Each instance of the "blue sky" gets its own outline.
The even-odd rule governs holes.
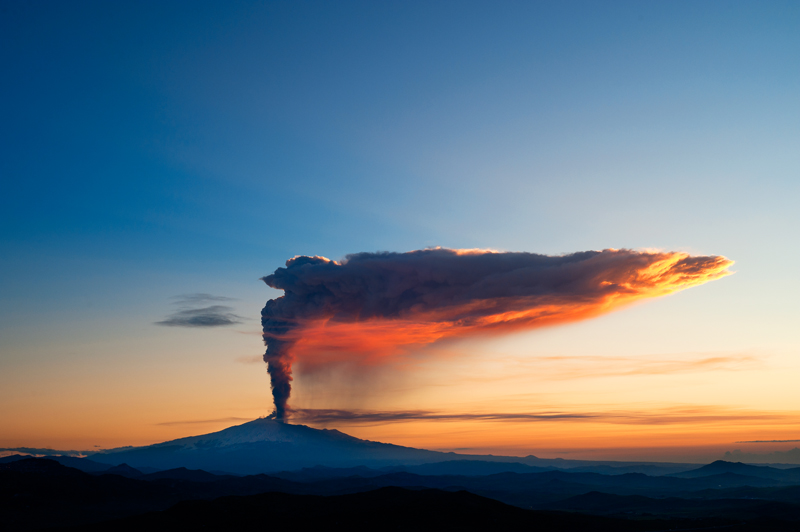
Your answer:
[[[0,160],[0,368],[8,380],[34,385],[40,368],[67,363],[108,377],[141,359],[166,360],[176,345],[217,344],[248,357],[262,350],[257,336],[233,342],[226,336],[166,330],[151,325],[170,312],[172,295],[202,292],[238,298],[234,308],[256,331],[259,308],[277,294],[257,280],[299,253],[341,258],[347,253],[382,250],[403,251],[431,246],[559,253],[604,248],[654,248],[724,255],[736,260],[736,276],[688,293],[683,306],[670,301],[613,326],[600,321],[610,338],[648,316],[673,332],[651,331],[634,348],[654,353],[664,346],[646,340],[661,333],[685,351],[746,349],[782,357],[775,371],[786,371],[799,351],[797,278],[800,183],[800,6],[795,2],[502,2],[301,2],[4,2],[0,10],[2,153]],[[180,372],[181,363],[167,369],[153,362],[153,373]],[[116,344],[129,346],[124,356],[103,351]],[[263,380],[262,368],[246,367]]]

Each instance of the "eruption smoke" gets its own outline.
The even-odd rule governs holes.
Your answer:
[[[400,253],[357,253],[337,262],[323,257],[297,256],[262,280],[271,287],[284,290],[284,295],[268,301],[262,311],[263,336],[277,419],[285,419],[291,388],[293,360],[313,365],[356,360],[366,364],[377,364],[414,346],[424,346],[443,339],[528,329],[591,318],[643,298],[662,296],[725,276],[732,261],[720,256],[691,256],[686,253],[620,250],[588,251],[559,256],[474,250],[456,250],[437,248]]]

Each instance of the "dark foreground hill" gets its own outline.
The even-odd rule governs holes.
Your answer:
[[[189,529],[200,521],[209,529],[225,529],[237,523],[272,526],[279,522],[305,529],[332,522],[346,522],[349,528],[407,529],[444,528],[478,529],[488,522],[505,523],[492,529],[571,530],[683,530],[722,526],[729,530],[800,530],[800,486],[786,486],[776,481],[764,488],[752,485],[767,479],[730,474],[693,478],[655,477],[639,474],[612,475],[558,471],[477,475],[421,475],[405,472],[382,473],[365,468],[326,470],[324,477],[298,481],[266,475],[232,476],[179,468],[152,474],[139,474],[127,466],[113,469],[136,478],[113,474],[89,474],[48,459],[27,458],[0,464],[0,529],[8,532],[63,527],[82,527],[117,519],[96,529]]]
[[[524,510],[463,491],[416,490],[388,487],[364,493],[328,497],[271,493],[245,497],[225,497],[210,501],[191,501],[180,503],[168,510],[95,525],[81,530],[100,531],[112,529],[167,531],[262,529],[318,530],[341,529],[352,531],[390,530],[395,531],[427,531],[458,530],[463,531],[516,530],[572,532],[639,532],[665,530],[696,530],[700,528],[732,527],[739,523],[724,519],[704,519],[693,521],[658,520],[634,521],[575,514]]]
[[[217,476],[207,472],[182,469],[167,471],[153,477],[146,475],[134,479],[115,474],[92,475],[60,464],[54,460],[35,458],[26,459],[0,464],[0,528],[3,532],[18,530],[37,530],[50,527],[80,525],[168,508],[178,502],[191,499],[211,499],[225,495],[246,495],[274,491],[286,491],[296,493],[306,493],[307,489],[304,485],[263,475],[247,477]]]

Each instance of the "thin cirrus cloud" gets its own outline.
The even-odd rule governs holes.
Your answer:
[[[760,357],[750,354],[737,353],[708,355],[689,353],[671,357],[667,356],[655,357],[609,357],[587,356],[559,356],[539,357],[535,359],[537,371],[550,379],[564,379],[610,377],[642,375],[662,375],[711,371],[731,371],[750,370],[762,366],[763,362]],[[551,362],[553,367],[545,367]]]
[[[800,439],[789,439],[787,440],[751,440],[737,441],[734,443],[789,443],[800,442]]]
[[[218,304],[208,304],[234,300],[231,298],[202,293],[188,294],[173,297],[174,303],[180,307],[164,320],[155,322],[156,325],[174,327],[204,328],[223,327],[243,323],[243,318],[235,314],[230,306]]]
[[[529,422],[539,423],[543,422],[580,421],[599,423],[647,425],[660,425],[729,422],[746,422],[756,424],[768,424],[778,421],[796,420],[797,412],[777,412],[759,411],[700,405],[687,407],[671,407],[641,411],[630,410],[574,412],[570,411],[510,412],[484,412],[472,413],[442,412],[423,410],[393,411],[381,411],[330,409],[292,409],[291,413],[293,418],[309,423],[326,423],[373,424],[424,421],[453,422],[464,421]]]
[[[496,367],[501,366],[504,371],[500,374],[483,373],[479,375],[470,374],[459,376],[460,381],[485,382],[489,380],[513,380],[524,374],[525,379],[561,380],[606,378],[645,375],[664,375],[720,371],[730,372],[759,369],[765,366],[763,357],[751,353],[731,352],[703,353],[689,352],[662,355],[620,356],[537,356],[533,354],[527,357],[516,355],[510,356],[496,356],[492,359]],[[459,353],[451,351],[451,356]]]
[[[283,418],[291,391],[292,365],[297,360],[307,367],[345,362],[376,366],[411,349],[429,345],[442,340],[531,329],[592,318],[642,299],[666,295],[728,275],[732,261],[722,256],[693,256],[680,252],[637,251],[622,249],[581,252],[558,256],[476,250],[434,248],[401,253],[360,253],[347,256],[342,262],[316,256],[297,256],[263,280],[271,287],[284,290],[284,295],[267,303],[262,311],[262,329],[277,418]]]
[[[171,421],[158,423],[155,425],[162,426],[174,426],[195,425],[199,425],[217,423],[230,423],[251,421],[251,418],[233,417],[226,417],[224,418],[189,420]]]

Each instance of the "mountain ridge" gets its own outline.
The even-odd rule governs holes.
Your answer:
[[[696,468],[696,464],[548,459],[544,459],[531,455],[524,457],[464,454],[420,449],[356,438],[335,429],[322,429],[287,423],[270,418],[259,418],[254,420],[206,434],[190,436],[146,446],[116,448],[89,454],[87,458],[100,462],[125,463],[142,471],[155,469],[162,470],[182,467],[240,474],[276,473],[318,466],[345,468],[364,466],[375,468],[398,466],[410,466],[451,461],[516,462],[527,466],[563,469],[581,468],[619,474],[624,471],[657,474],[675,473]]]
[[[144,474],[181,467],[242,475],[265,473],[284,473],[318,466],[339,469],[366,467],[379,470],[398,468],[425,474],[457,473],[476,474],[506,471],[531,472],[542,468],[610,474],[641,473],[658,476],[681,473],[697,469],[700,464],[635,461],[631,462],[553,459],[548,458],[466,454],[428,450],[360,439],[334,429],[321,429],[282,422],[271,418],[260,418],[210,433],[190,436],[144,446],[128,446],[85,453],[83,457],[48,455],[61,463],[97,474],[115,465],[124,463]],[[0,461],[17,459],[10,456]]]
[[[124,447],[100,451],[86,457],[101,462],[126,463],[137,469],[172,469],[182,467],[240,474],[276,473],[318,466],[337,468],[411,466],[450,461],[514,462],[526,466],[553,469],[584,468],[588,470],[604,470],[609,473],[642,472],[653,474],[668,474],[697,468],[696,464],[600,461],[553,459],[544,459],[531,455],[524,457],[464,454],[420,449],[356,438],[335,429],[321,429],[278,421],[272,418],[260,418],[211,433],[186,437],[141,447]]]

